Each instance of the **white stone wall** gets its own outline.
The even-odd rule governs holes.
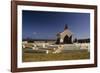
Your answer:
[[[68,30],[66,30],[60,34],[62,36],[59,38],[64,39],[65,36],[68,35],[68,37],[72,36],[72,32],[71,31],[67,29]]]

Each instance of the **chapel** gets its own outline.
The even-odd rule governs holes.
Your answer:
[[[64,30],[63,32],[59,32],[57,35],[56,45],[57,44],[72,44],[72,36],[73,38],[72,34],[73,35],[71,31],[69,29],[67,25],[65,25]]]

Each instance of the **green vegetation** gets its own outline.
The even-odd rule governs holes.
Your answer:
[[[72,60],[85,59],[89,59],[90,58],[90,54],[87,50],[81,51],[77,50],[79,51],[68,51],[70,52],[66,51],[68,52],[57,53],[53,54],[54,53],[45,54],[47,53],[37,53],[27,52],[23,52],[23,60],[22,58],[23,62],[28,62],[41,61],[51,61],[64,60]]]

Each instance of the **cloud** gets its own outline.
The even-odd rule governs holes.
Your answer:
[[[38,32],[33,32],[33,35],[36,35],[37,33]]]

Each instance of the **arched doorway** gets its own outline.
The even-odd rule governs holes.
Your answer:
[[[62,43],[67,44],[72,44],[72,40],[71,42],[72,38],[72,36],[68,37],[67,34],[64,38],[64,42]]]

